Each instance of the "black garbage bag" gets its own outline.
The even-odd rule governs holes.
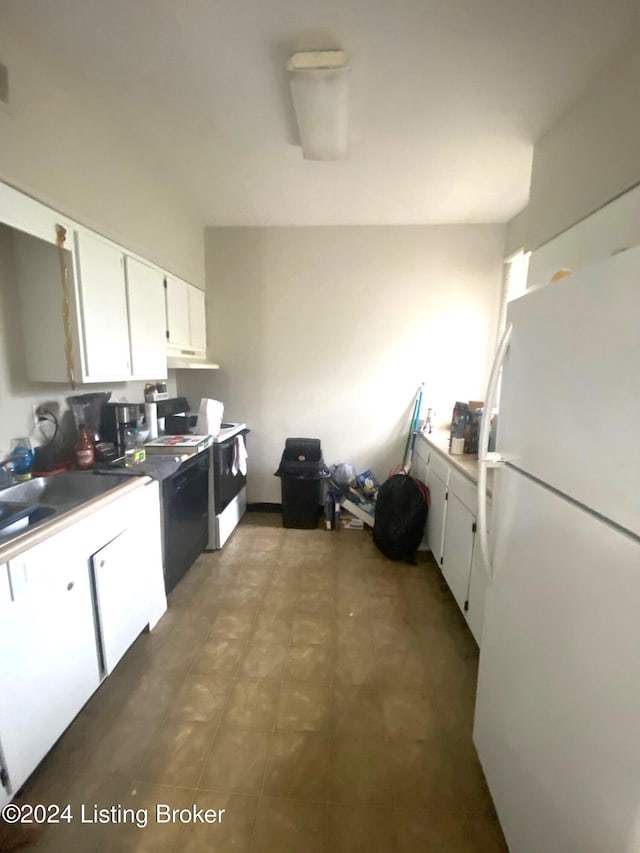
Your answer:
[[[376,503],[373,537],[374,543],[384,555],[393,560],[416,564],[416,553],[422,539],[427,515],[429,499],[427,486],[406,474],[400,473],[393,475],[380,486]]]

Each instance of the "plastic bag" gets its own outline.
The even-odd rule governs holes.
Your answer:
[[[384,555],[393,560],[416,564],[416,554],[423,536],[429,501],[427,487],[407,474],[398,473],[390,477],[380,486],[377,499],[373,535],[374,543]]]

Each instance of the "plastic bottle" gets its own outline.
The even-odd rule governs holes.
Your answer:
[[[86,470],[92,468],[95,460],[95,450],[93,441],[89,430],[84,424],[80,424],[78,435],[74,448],[74,454],[75,464],[78,469]]]

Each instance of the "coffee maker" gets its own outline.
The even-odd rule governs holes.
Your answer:
[[[113,443],[119,455],[125,455],[125,440],[126,430],[136,428],[144,410],[143,404],[121,403],[107,403],[102,406],[101,427],[101,433],[104,439]]]

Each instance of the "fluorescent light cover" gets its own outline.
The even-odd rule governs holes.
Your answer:
[[[291,90],[304,159],[317,160],[334,160],[347,157],[349,152],[348,77],[349,71],[347,54],[340,50],[319,50],[294,53],[287,63]]]

